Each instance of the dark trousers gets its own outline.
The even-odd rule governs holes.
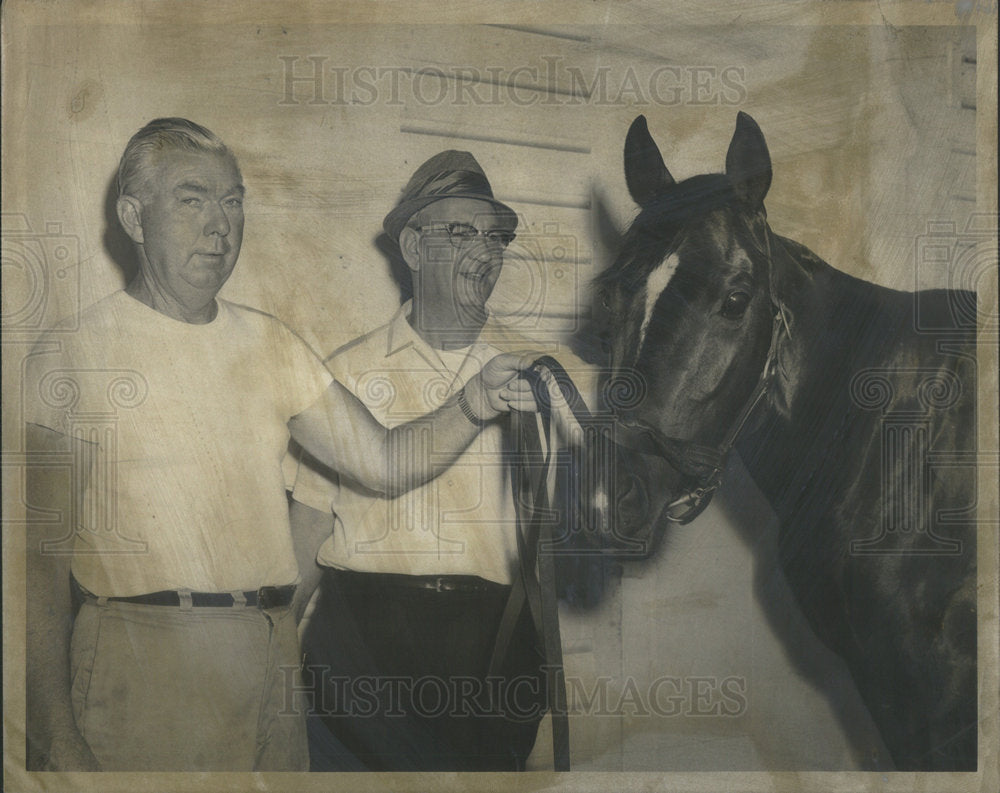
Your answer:
[[[320,595],[304,636],[304,681],[314,692],[310,731],[311,770],[464,771],[523,770],[545,708],[546,696],[542,658],[527,609],[521,614],[499,676],[486,677],[501,617],[511,588],[473,577],[443,577],[442,591],[403,585],[418,578],[328,570],[324,575]]]

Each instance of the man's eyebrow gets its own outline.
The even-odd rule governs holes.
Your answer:
[[[185,182],[176,186],[175,190],[193,192],[201,194],[209,194],[209,189],[205,186],[199,183]],[[241,196],[245,195],[245,188],[242,183],[238,183],[226,192],[226,196],[237,192]]]

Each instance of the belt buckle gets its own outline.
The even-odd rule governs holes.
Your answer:
[[[257,594],[257,607],[262,610],[267,610],[276,606],[276,597],[278,588],[273,586],[265,586],[258,589]]]
[[[434,590],[438,593],[445,591],[444,583],[443,578],[439,576],[434,578]]]

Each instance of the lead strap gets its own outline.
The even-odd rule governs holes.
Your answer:
[[[488,672],[490,676],[499,675],[514,630],[525,606],[529,609],[545,658],[547,706],[552,718],[554,770],[567,772],[570,767],[569,728],[554,568],[552,526],[546,517],[550,512],[548,494],[548,469],[552,462],[551,444],[543,454],[540,431],[535,416],[511,411],[510,438],[514,451],[510,472],[516,517],[519,564],[501,620]],[[548,396],[542,396],[546,385],[536,376],[531,379],[536,400],[541,408],[548,404]],[[542,409],[543,432],[551,439],[549,414]]]

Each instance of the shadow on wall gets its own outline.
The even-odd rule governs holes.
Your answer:
[[[117,266],[121,272],[124,285],[131,281],[137,271],[137,264],[132,242],[121,226],[118,219],[116,206],[118,197],[117,176],[117,170],[109,178],[106,189],[104,202],[105,228],[103,238],[104,249],[108,256]]]
[[[779,523],[777,517],[739,458],[739,463],[731,459],[724,475],[725,485],[715,497],[726,518],[754,556],[754,595],[765,614],[769,625],[781,643],[793,668],[826,698],[862,770],[878,771],[892,770],[892,761],[842,659],[817,637],[790,589],[779,559],[778,544]]]
[[[609,316],[601,301],[597,299],[590,284],[580,296],[581,303],[578,314],[578,328],[568,341],[571,351],[585,361],[606,371],[598,387],[603,390],[610,358],[609,329],[615,324],[616,318]],[[621,246],[622,231],[615,222],[610,203],[602,189],[593,181],[590,188],[592,212],[591,224],[594,270],[594,276],[598,275],[613,262]]]
[[[384,258],[390,275],[400,290],[400,305],[413,297],[413,285],[411,272],[404,259],[397,243],[390,238],[386,233],[382,232],[375,237],[373,243],[376,249]]]

